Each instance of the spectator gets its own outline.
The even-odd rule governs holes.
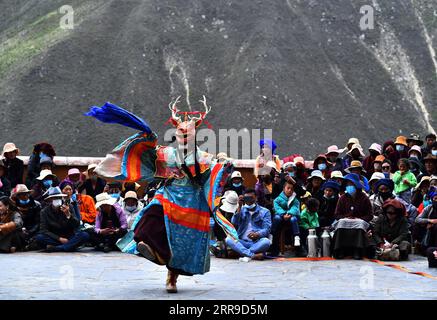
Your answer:
[[[408,145],[406,139],[408,139],[404,136],[398,136],[395,141],[394,144],[395,145],[394,158],[389,160],[392,160],[392,164],[396,166],[395,170],[396,172],[399,168],[398,167],[399,163],[398,161],[403,158],[408,158],[408,152],[409,150]]]
[[[239,196],[244,194],[245,190],[245,186],[243,184],[244,179],[242,176],[240,171],[236,171],[236,170],[232,172],[229,183],[228,184],[225,188],[225,191],[230,190],[235,191]]]
[[[268,139],[263,139],[259,141],[261,150],[260,155],[256,158],[255,163],[255,167],[254,174],[257,178],[259,175],[264,176],[270,174],[271,169],[267,166],[269,162],[273,163],[269,167],[274,167],[277,172],[280,172],[281,166],[279,158],[275,153],[277,147],[276,143],[272,140]]]
[[[139,202],[138,199],[137,193],[134,191],[128,191],[125,195],[124,200],[122,206],[123,209],[125,214],[128,226],[128,230],[130,230],[131,229],[134,222],[139,213],[143,208],[144,207],[143,203]]]
[[[378,155],[375,159],[373,163],[373,172],[379,172],[383,173],[382,167],[383,161],[384,163],[385,157],[382,155]]]
[[[409,149],[408,153],[408,157],[410,158],[414,158],[420,160],[422,159],[422,151],[420,147],[416,145],[414,145]]]
[[[425,170],[423,165],[421,162],[421,161],[414,157],[410,157],[409,159],[408,157],[408,163],[410,170],[411,174],[412,172],[416,178],[416,180],[420,180],[423,175],[424,175],[423,173]]]
[[[331,179],[329,179],[336,182],[341,186],[343,183],[344,179],[343,175],[341,171],[333,171],[331,174]]]
[[[376,143],[373,143],[369,148],[369,155],[363,159],[363,168],[367,175],[367,178],[370,178],[374,171],[374,164],[377,157],[381,155],[382,151],[382,146]]]
[[[32,196],[35,200],[40,202],[43,208],[44,208],[46,204],[44,201],[45,194],[49,189],[51,187],[55,187],[57,186],[56,182],[57,178],[50,170],[42,170],[40,174],[36,179],[37,182],[33,187],[31,192]]]
[[[22,244],[20,239],[22,238],[20,234],[22,229],[23,223],[21,216],[11,201],[7,196],[2,196],[0,199],[0,252],[5,253],[13,253],[22,248]]]
[[[375,194],[370,197],[370,200],[372,204],[372,212],[374,216],[374,222],[377,217],[383,213],[383,205],[385,201],[392,200],[396,200],[400,202],[405,206],[409,223],[409,225],[411,228],[418,214],[417,208],[412,205],[401,198],[393,194],[394,184],[392,180],[388,179],[380,179],[375,185]]]
[[[300,204],[296,194],[294,191],[294,185],[288,179],[285,184],[282,192],[274,201],[274,209],[275,213],[272,224],[273,244],[272,255],[279,253],[279,240],[283,225],[291,225],[291,231],[294,238],[294,245],[296,248],[296,254],[300,256],[305,256],[301,246],[299,226],[300,208]]]
[[[14,204],[20,212],[23,222],[23,226],[22,233],[24,245],[26,246],[26,250],[30,250],[37,249],[35,241],[35,237],[39,230],[40,220],[41,204],[33,199],[30,195],[31,191],[23,184],[19,184],[13,189],[11,198]]]
[[[353,173],[358,175],[363,186],[365,192],[368,193],[370,192],[370,188],[368,180],[364,175],[366,172],[363,168],[363,167],[360,161],[356,160],[354,160],[353,162],[352,160],[350,167],[346,168],[345,171],[345,172],[349,173]]]
[[[3,160],[0,160],[0,197],[3,196],[10,196],[11,190],[11,184],[8,178],[7,177],[7,168]]]
[[[77,201],[77,196],[74,184],[74,182],[70,180],[63,180],[59,186],[63,194],[66,194],[67,196],[65,199],[65,203],[66,205],[70,205],[73,209],[73,213],[77,220],[82,221],[82,218],[81,218],[79,205]]]
[[[305,165],[305,161],[303,157],[295,157],[293,161],[295,163],[296,167],[296,176],[294,179],[298,185],[303,186],[305,186],[307,182],[308,174],[306,171]]]
[[[370,191],[369,195],[370,194],[371,195],[375,193],[376,193],[375,186],[376,182],[380,180],[381,179],[385,179],[385,175],[382,173],[378,172],[374,172],[371,177],[369,181]]]
[[[433,144],[436,142],[436,135],[432,133],[430,134],[429,134],[425,137],[426,143],[426,144],[422,149],[422,157],[426,157],[427,155],[431,153]]]
[[[106,253],[116,249],[115,243],[127,233],[128,226],[125,213],[121,207],[117,202],[117,199],[107,193],[103,193],[97,196],[96,207],[98,211],[94,230],[91,234],[92,241],[95,245],[97,250],[102,250]]]
[[[77,202],[79,206],[80,214],[83,223],[85,224],[94,225],[97,213],[94,200],[92,197],[84,194],[77,194]]]
[[[121,206],[123,202],[123,198],[121,196],[121,192],[122,186],[120,182],[116,181],[112,182],[109,182],[105,187],[104,192],[108,193],[109,195],[115,199],[116,199],[116,202]],[[96,203],[97,201],[97,196],[96,198]]]
[[[395,173],[393,177],[393,181],[395,185],[395,189],[394,190],[395,194],[405,200],[406,202],[411,203],[411,199],[412,195],[411,189],[417,185],[417,181],[415,175],[410,172],[408,160],[403,158],[398,161],[399,170]]]
[[[414,146],[418,146],[419,148],[423,145],[423,141],[420,139],[420,135],[415,133],[411,133],[409,138],[407,139],[406,140],[409,149],[410,149]]]
[[[328,147],[327,151],[326,156],[328,160],[331,164],[331,170],[334,171],[343,171],[343,162],[341,158],[339,158],[339,155],[345,150],[343,149],[338,149],[337,145],[333,145]]]
[[[361,146],[362,145],[357,144],[353,144],[350,150],[351,151],[348,151],[343,159],[343,168],[348,168],[352,163],[352,161],[358,161],[362,162],[365,156],[365,155]]]
[[[307,180],[308,182],[306,187],[307,191],[311,193],[312,196],[318,198],[316,199],[321,199],[323,196],[323,192],[321,188],[323,181],[325,181],[326,180],[320,170],[313,170],[310,176]]]
[[[416,186],[413,191],[411,203],[416,207],[417,207],[420,213],[423,210],[425,197],[428,193],[430,186],[430,177],[428,176],[423,176],[420,181]]]
[[[255,190],[257,198],[257,203],[261,206],[266,208],[271,211],[273,208],[273,199],[272,195],[275,182],[274,179],[276,171],[275,166],[267,162],[266,168],[270,167],[271,171],[270,174],[260,175],[256,184],[255,185]]]
[[[317,170],[321,171],[323,176],[325,179],[329,179],[330,178],[330,174],[331,172],[327,158],[324,154],[321,154],[317,156],[313,163],[313,170]]]
[[[399,250],[400,254],[399,260],[407,260],[411,249],[409,226],[406,217],[406,211],[405,207],[401,202],[394,199],[390,199],[383,203],[382,214],[377,217],[372,235],[374,242],[378,248],[384,250],[397,248]]]
[[[394,167],[392,167],[390,172],[393,173],[397,170],[397,165],[398,157],[396,151],[394,142],[391,140],[387,141],[383,144],[383,154],[386,160],[389,161],[390,165],[392,166],[392,163]]]
[[[353,254],[354,259],[361,259],[365,254],[368,247],[367,229],[369,228],[369,223],[372,219],[372,207],[368,197],[362,191],[363,186],[360,181],[360,177],[356,173],[351,173],[345,176],[346,186],[346,194],[342,195],[339,200],[336,208],[335,217],[338,221],[334,224],[335,230],[333,239],[334,247],[334,256],[338,259],[342,259],[350,250]]]
[[[132,191],[136,193],[137,195],[137,197],[139,197],[139,193],[138,195],[139,190],[141,187],[141,185],[135,182],[133,182],[125,181],[122,186],[122,190],[121,197],[124,198],[125,198],[125,194],[130,191]]]
[[[322,189],[324,194],[322,199],[320,201],[320,205],[318,213],[320,226],[322,228],[331,226],[335,219],[334,217],[335,211],[339,197],[340,185],[339,183],[333,180],[329,180],[323,184]]]
[[[84,183],[79,189],[79,193],[85,194],[92,197],[95,202],[96,198],[96,195],[104,192],[104,189],[106,185],[106,181],[98,177],[97,173],[94,172],[94,169],[98,166],[95,164],[90,164],[87,169],[88,178],[86,179]]]
[[[428,154],[427,156],[423,158],[424,163],[425,167],[425,171],[424,174],[428,176],[437,175],[437,156],[431,155],[433,154]]]
[[[382,171],[387,179],[392,179],[394,175],[392,172],[393,170],[392,171],[391,161],[389,159],[385,159],[382,164]]]
[[[37,182],[36,180],[42,170],[40,164],[40,160],[50,158],[53,162],[53,159],[56,153],[52,145],[47,143],[43,142],[35,145],[32,153],[29,159],[27,170],[26,184],[29,188],[34,186]]]
[[[434,188],[430,195],[431,201],[432,199],[432,204],[427,206],[423,211],[416,219],[417,228],[416,235],[419,241],[421,240],[421,247],[426,250],[429,247],[437,247],[437,192]]]
[[[16,157],[19,153],[19,149],[15,145],[14,143],[6,143],[3,148],[4,165],[5,165],[7,173],[7,177],[11,184],[11,188],[15,188],[16,184],[23,184],[24,165],[23,161]]]
[[[70,252],[74,251],[89,240],[89,234],[83,231],[78,231],[78,227],[80,226],[80,221],[74,216],[72,207],[65,204],[64,200],[67,196],[66,194],[62,194],[60,187],[49,187],[45,201],[49,204],[41,211],[40,222],[40,229],[39,234],[36,236],[36,240],[40,247],[45,248],[47,252]]]
[[[71,183],[72,187],[77,190],[80,186],[82,181],[82,175],[78,168],[72,168],[68,170],[68,174],[66,178],[63,181]]]
[[[241,256],[240,261],[248,262],[252,259],[260,260],[264,258],[264,255],[270,247],[271,243],[269,239],[270,230],[272,225],[271,218],[271,214],[269,210],[261,206],[256,203],[256,195],[254,189],[248,189],[244,194],[244,204],[239,213],[238,211],[233,215],[231,223],[235,226],[240,240],[236,241],[227,237],[226,242],[227,246]]]
[[[308,201],[307,206],[301,213],[299,222],[300,232],[300,236],[303,243],[303,250],[305,253],[308,251],[307,242],[307,238],[309,233],[309,229],[315,229],[317,234],[321,233],[320,232],[320,226],[318,212],[320,205],[319,199],[314,198],[310,198]]]

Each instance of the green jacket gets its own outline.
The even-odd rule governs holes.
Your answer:
[[[306,230],[309,229],[314,229],[319,227],[319,220],[318,213],[316,212],[312,213],[311,211],[310,213],[306,207],[302,212],[300,217],[299,226]]]
[[[398,171],[394,174],[393,179],[393,181],[395,186],[394,191],[397,195],[402,192],[410,189],[415,187],[417,184],[417,180],[414,174],[409,171],[408,171],[403,175],[401,175],[400,171]],[[407,179],[410,183],[409,185],[403,183],[403,179]]]
[[[286,196],[284,192],[280,192],[282,193],[274,200],[274,206],[275,214],[282,216],[282,215],[289,214],[293,216],[299,217],[300,215],[300,203],[295,193],[291,196],[292,200],[291,200],[290,204],[288,204],[290,199]]]

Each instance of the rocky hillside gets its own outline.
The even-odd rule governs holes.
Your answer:
[[[204,93],[213,108],[208,119],[216,131],[220,128],[270,128],[279,146],[278,153],[282,156],[298,152],[310,157],[333,143],[342,146],[351,135],[360,138],[364,145],[403,133],[417,132],[423,135],[437,127],[437,0],[269,0],[219,0],[215,1],[187,0],[71,0],[68,4],[74,8],[74,30],[64,30],[59,27],[61,16],[59,9],[66,2],[59,0],[0,0],[0,144],[14,140],[28,155],[32,144],[45,140],[53,143],[60,155],[102,156],[134,131],[115,125],[104,125],[82,115],[91,106],[110,101],[134,112],[148,121],[163,139],[169,114],[167,106],[170,100],[179,95],[185,96],[181,108],[197,110],[199,99]],[[373,5],[375,17],[373,30],[360,30],[361,6]]]

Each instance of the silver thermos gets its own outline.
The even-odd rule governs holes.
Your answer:
[[[307,238],[308,252],[308,257],[318,257],[318,240],[315,229],[309,229],[309,234]]]
[[[331,255],[330,251],[331,243],[331,238],[329,232],[325,229],[322,234],[321,236],[322,244],[322,251],[323,257],[330,257]]]

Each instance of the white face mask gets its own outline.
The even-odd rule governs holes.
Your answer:
[[[62,204],[62,199],[56,199],[52,201],[52,205],[56,208],[60,207]]]

